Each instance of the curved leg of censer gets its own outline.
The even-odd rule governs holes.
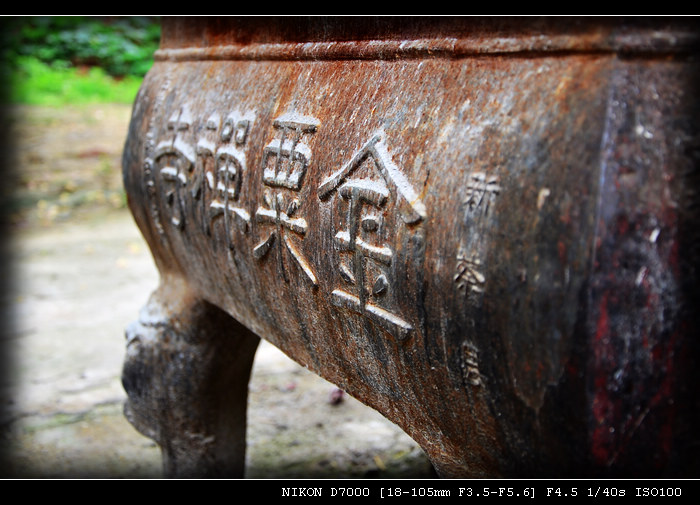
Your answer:
[[[132,323],[126,331],[127,353],[122,375],[122,383],[128,395],[125,411],[126,417],[140,432],[156,441],[162,449],[165,476],[170,477],[192,478],[243,477],[245,464],[247,395],[249,378],[259,338],[227,314],[207,302],[192,296],[183,281],[169,281],[162,284],[142,310],[139,321]]]

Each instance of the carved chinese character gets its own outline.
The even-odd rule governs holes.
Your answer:
[[[250,222],[250,214],[238,203],[243,178],[246,167],[246,157],[242,149],[245,143],[251,119],[236,113],[229,114],[222,124],[220,117],[217,113],[210,115],[205,125],[205,132],[200,138],[197,145],[198,164],[199,170],[192,188],[192,197],[202,200],[203,205],[207,205],[208,211],[204,217],[203,227],[208,234],[218,221],[222,223],[228,247],[233,249],[233,229],[235,224],[240,229],[246,231]]]
[[[303,238],[308,230],[305,219],[296,215],[301,203],[297,196],[303,184],[303,180],[311,157],[311,150],[302,140],[302,135],[314,133],[318,124],[314,119],[291,117],[286,116],[275,120],[274,125],[279,137],[265,147],[262,158],[263,172],[263,184],[273,189],[266,189],[264,193],[264,201],[267,207],[261,206],[257,209],[255,216],[257,222],[270,227],[267,237],[253,249],[254,256],[259,259],[266,257],[276,243],[278,265],[285,282],[288,282],[284,259],[289,256],[302,271],[305,277],[313,286],[317,286],[317,280],[311,268],[299,250],[292,237]]]
[[[466,294],[470,291],[480,293],[484,291],[485,278],[481,271],[481,263],[479,259],[475,257],[467,257],[464,253],[460,253],[457,258],[457,272],[454,277],[458,289]]]
[[[478,354],[477,349],[468,343],[463,343],[463,355],[462,368],[464,377],[467,383],[474,386],[481,386],[483,382],[478,363]]]
[[[403,201],[406,211],[401,215],[406,222],[415,224],[425,218],[425,208],[403,175],[393,163],[382,141],[381,132],[364,145],[346,165],[326,180],[319,189],[319,195],[323,200],[336,190],[347,206],[345,228],[335,233],[335,243],[342,256],[339,269],[340,276],[347,287],[332,291],[332,304],[366,316],[399,340],[407,338],[413,331],[412,325],[384,307],[383,299],[387,297],[391,284],[389,280],[394,253],[391,244],[377,242],[383,219],[382,212],[388,208],[392,194]],[[369,175],[380,175],[372,178],[349,178],[363,165],[369,166]]]
[[[487,215],[491,204],[495,198],[500,193],[501,188],[498,184],[498,178],[495,176],[487,176],[482,173],[474,173],[466,187],[466,197],[464,201],[468,213],[473,213],[480,209],[483,215]]]
[[[217,136],[220,126],[221,120],[219,114],[215,113],[209,117],[205,123],[203,132],[198,140],[196,148],[197,160],[197,165],[195,171],[195,175],[192,187],[192,197],[200,202],[199,208],[203,209],[208,206],[208,193],[214,186],[214,182]],[[201,219],[201,225],[207,234],[210,234],[210,218],[207,210],[200,211]]]
[[[162,224],[158,190],[156,179],[160,179],[155,161],[157,134],[157,129],[155,123],[156,119],[160,114],[170,86],[170,82],[167,78],[158,91],[156,95],[150,119],[144,140],[144,154],[143,172],[144,180],[150,213],[154,225],[159,235],[163,236],[165,232]]]
[[[182,229],[185,224],[185,193],[188,177],[194,166],[195,160],[195,150],[189,142],[183,138],[183,134],[190,128],[192,121],[187,109],[183,108],[172,115],[168,122],[168,130],[171,134],[171,138],[157,143],[154,154],[154,161],[160,168],[158,174],[163,185],[162,197],[170,211],[170,221],[177,229]]]

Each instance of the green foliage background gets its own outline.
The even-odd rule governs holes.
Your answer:
[[[50,17],[10,17],[2,19],[2,77],[5,90],[3,101],[9,103],[52,105],[91,103],[131,103],[135,97],[143,77],[153,63],[153,55],[160,41],[160,25],[157,17],[93,17],[54,16]]]

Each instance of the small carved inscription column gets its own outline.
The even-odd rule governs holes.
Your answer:
[[[467,295],[483,293],[486,279],[482,271],[481,243],[479,230],[472,226],[489,216],[491,207],[501,190],[497,176],[488,176],[483,173],[473,173],[465,189],[466,196],[463,202],[465,210],[465,219],[470,227],[469,231],[470,243],[462,247],[457,256],[457,265],[454,280],[458,289]]]

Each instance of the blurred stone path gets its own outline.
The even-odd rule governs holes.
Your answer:
[[[11,357],[11,403],[9,414],[10,435],[1,440],[11,465],[2,477],[161,478],[160,450],[148,439],[136,432],[121,414],[125,395],[119,380],[125,347],[123,329],[136,315],[157,283],[157,275],[149,252],[127,211],[118,211],[96,218],[29,229],[14,235],[16,288],[10,300],[16,324],[5,352]],[[382,416],[346,395],[338,405],[330,400],[336,388],[302,368],[267,343],[260,345],[250,386],[247,478],[353,477],[432,477],[430,464],[414,442]]]

